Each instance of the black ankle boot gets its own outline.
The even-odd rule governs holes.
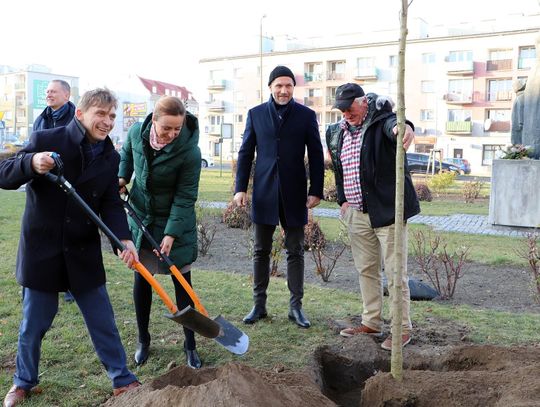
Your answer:
[[[200,369],[202,365],[201,359],[200,358],[196,349],[191,350],[185,349],[184,350],[186,354],[186,360],[187,366],[188,366],[194,369]]]
[[[243,322],[246,324],[253,324],[259,320],[267,317],[267,312],[265,307],[258,306],[254,306],[250,312],[243,318]]]
[[[149,342],[147,343],[138,342],[137,344],[136,351],[134,355],[135,364],[140,365],[144,364],[147,360],[149,356]]]

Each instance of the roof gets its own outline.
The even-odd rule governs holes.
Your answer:
[[[161,96],[165,95],[172,96],[176,96],[183,100],[194,100],[192,92],[185,87],[164,82],[151,79],[143,78],[138,76],[144,87],[152,94]]]

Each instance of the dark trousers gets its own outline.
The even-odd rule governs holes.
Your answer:
[[[139,337],[139,341],[146,344],[150,344],[149,323],[152,299],[152,286],[137,272],[135,272],[134,287],[133,293]],[[188,306],[195,306],[188,294],[174,276],[171,276],[175,289],[175,294],[177,306],[181,310]],[[184,327],[185,342],[184,345],[185,349],[190,350],[196,349],[196,344],[194,332],[189,329]],[[191,286],[191,272],[182,274]]]
[[[88,291],[72,293],[84,319],[96,353],[105,368],[114,388],[122,387],[138,380],[128,369],[126,363],[126,357],[115,321],[113,311],[105,285],[103,285]],[[58,293],[39,291],[25,287],[23,291],[23,317],[20,325],[14,384],[28,391],[39,383],[38,372],[42,340],[51,325],[58,310]]]
[[[287,227],[282,225],[285,233],[285,244],[287,259],[287,283],[290,293],[290,308],[302,308],[304,276],[304,227]],[[254,264],[253,291],[254,305],[260,307],[265,307],[267,296],[266,291],[269,283],[270,271],[270,256],[272,248],[273,235],[277,225],[270,225],[254,224]]]

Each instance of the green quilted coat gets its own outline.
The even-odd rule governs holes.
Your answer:
[[[201,167],[201,154],[198,146],[199,134],[198,122],[196,117],[187,111],[184,125],[179,136],[171,143],[158,152],[149,146],[149,135],[152,122],[152,113],[141,123],[136,123],[131,127],[121,152],[121,159],[118,176],[131,183],[130,194],[130,203],[150,232],[159,244],[165,235],[176,237],[169,256],[176,266],[180,268],[195,261],[198,253],[195,205],[197,198]],[[143,235],[133,220],[128,219],[133,236],[133,241],[139,251]],[[167,272],[167,266],[162,261],[159,273]]]

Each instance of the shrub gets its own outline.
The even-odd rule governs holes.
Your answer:
[[[323,195],[325,200],[329,202],[337,202],[337,192],[334,173],[330,170],[325,170]]]
[[[222,221],[230,228],[239,228],[245,230],[250,227],[252,222],[250,214],[251,210],[251,206],[249,202],[245,207],[241,207],[236,205],[233,201],[228,203],[227,207],[224,211],[222,217]]]
[[[518,255],[527,261],[532,279],[532,286],[534,290],[534,298],[536,302],[540,303],[540,249],[538,245],[539,234],[528,233],[525,248],[517,249],[516,251]]]
[[[314,248],[324,248],[326,245],[326,239],[318,221],[314,220],[312,213],[312,210],[309,211],[308,223],[304,226],[304,250],[311,250]]]
[[[468,181],[463,184],[462,191],[461,191],[465,201],[465,203],[473,203],[477,199],[479,195],[484,182],[480,181]]]
[[[198,249],[201,256],[206,256],[213,241],[216,231],[216,227],[212,220],[212,217],[207,210],[198,205],[197,204],[196,211],[197,232],[198,242]]]
[[[0,161],[7,159],[17,154],[16,153],[15,151],[2,151],[4,152],[0,152]]]
[[[424,201],[431,202],[433,198],[432,199],[432,194],[427,184],[423,183],[418,183],[416,184],[415,185],[415,190],[419,201]]]
[[[436,174],[428,181],[428,185],[436,194],[438,197],[441,193],[445,193],[455,182],[455,174],[451,172],[445,172],[440,172]]]

